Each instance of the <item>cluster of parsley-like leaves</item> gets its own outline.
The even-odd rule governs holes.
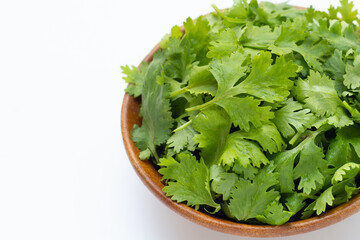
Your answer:
[[[124,78],[129,84],[125,92],[135,97],[141,97],[142,126],[134,126],[132,133],[133,140],[141,151],[140,158],[151,160],[160,167],[159,171],[166,182],[163,191],[174,200],[207,212],[242,222],[277,225],[323,213],[328,209],[348,201],[360,191],[357,176],[360,171],[360,62],[359,20],[357,12],[349,0],[342,0],[339,8],[330,7],[328,13],[317,11],[312,8],[305,10],[297,9],[285,4],[273,4],[265,1],[259,6],[257,1],[235,0],[233,7],[222,12],[214,6],[216,12],[193,20],[188,18],[184,24],[184,30],[177,26],[160,43],[161,50],[156,53],[150,63],[142,63],[140,68],[123,66]]]

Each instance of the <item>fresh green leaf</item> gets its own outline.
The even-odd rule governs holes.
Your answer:
[[[163,179],[169,180],[168,185],[163,188],[163,191],[174,200],[178,202],[182,202],[186,201],[189,206],[207,205],[216,209],[220,209],[220,207],[212,198],[210,191],[210,186],[209,171],[203,161],[198,162],[195,157],[189,154],[182,153],[177,156],[179,162],[171,158],[167,160],[161,160],[159,165],[163,167],[158,171],[163,175]]]
[[[325,211],[327,205],[331,206],[333,205],[334,197],[332,193],[332,191],[333,187],[331,187],[327,189],[316,199],[315,204],[313,208],[313,210],[315,210],[317,215],[319,215],[323,212]]]
[[[148,64],[145,62],[140,65],[139,69],[133,66],[131,68],[128,66],[121,67],[122,71],[123,69],[123,74],[124,74],[128,75],[123,77],[123,78],[128,84],[128,85],[125,91],[130,95],[132,95],[135,97],[137,97],[141,95],[145,79],[146,71],[147,73]]]
[[[285,211],[283,206],[281,203],[274,201],[268,206],[263,215],[259,215],[255,217],[258,221],[272,225],[281,225],[285,223],[290,219],[293,214],[292,212],[286,211]]]
[[[316,119],[316,117],[311,113],[309,109],[304,108],[304,107],[301,103],[294,101],[290,100],[285,102],[285,106],[275,112],[275,118],[271,120],[273,121],[283,136],[287,138],[292,136],[297,133],[302,133],[308,128],[312,126]]]
[[[360,164],[357,164],[352,162],[348,162],[336,170],[331,181],[333,185],[341,181],[343,181],[347,179],[354,178],[360,171]]]
[[[175,153],[178,153],[184,149],[186,148],[190,151],[194,151],[195,149],[195,142],[192,140],[196,132],[195,131],[192,127],[193,126],[189,125],[179,131],[173,133],[171,136],[167,141],[168,146],[174,148]],[[180,126],[186,123],[185,121],[180,119],[178,123],[179,125],[177,126]]]
[[[353,64],[353,66],[349,64],[346,65],[346,73],[344,76],[344,84],[350,89],[356,89],[360,88],[360,55],[356,55]]]
[[[211,46],[209,48],[209,52],[207,53],[207,57],[212,58],[218,58],[224,56],[230,55],[231,53],[236,51],[239,48],[238,39],[234,30],[235,29],[229,28],[227,28],[222,31],[219,32],[216,36],[214,41],[210,42]]]
[[[259,146],[255,143],[244,139],[241,133],[235,132],[228,136],[223,152],[219,160],[225,165],[233,166],[235,160],[238,161],[241,166],[246,167],[251,163],[255,167],[260,167],[262,163],[265,165],[269,163],[269,161],[261,150]]]
[[[352,24],[355,20],[359,19],[357,17],[358,12],[357,10],[353,10],[354,5],[352,1],[349,2],[349,0],[340,0],[341,5],[342,6],[338,7],[338,11],[341,13],[342,19],[348,23]]]
[[[267,208],[268,205],[272,202],[279,196],[278,192],[270,188],[279,183],[277,179],[278,175],[274,173],[268,173],[264,168],[255,178],[252,182],[248,180],[240,179],[236,182],[235,187],[231,192],[229,206],[229,210],[234,217],[239,221],[254,218],[259,215],[262,215]]]
[[[296,86],[294,89],[293,94],[295,94],[297,100],[305,102],[305,106],[309,108],[314,113],[319,117],[324,116],[331,116],[336,114],[338,106],[342,106],[341,100],[338,96],[333,84],[333,81],[326,76],[314,71],[310,71],[309,77],[305,80],[300,79],[296,82]]]
[[[209,35],[210,27],[208,21],[203,17],[199,17],[194,22],[191,18],[187,18],[186,22],[184,22],[185,33],[183,41],[185,41],[192,53],[196,54],[196,60],[200,62],[200,65],[207,64],[208,60],[206,56],[210,42],[210,39]]]
[[[222,194],[223,198],[223,200],[228,200],[230,196],[230,193],[235,184],[236,180],[237,182],[238,176],[234,173],[226,173],[222,167],[217,165],[213,165],[210,169],[210,177],[212,181],[211,183],[211,187],[213,191],[219,194]]]
[[[217,104],[226,110],[235,126],[238,126],[245,131],[249,131],[251,127],[250,123],[256,127],[261,127],[263,123],[268,123],[274,116],[273,112],[271,112],[271,107],[267,106],[260,106],[261,101],[252,97],[246,97],[242,98],[234,97],[229,97],[219,100]]]
[[[199,113],[197,117],[193,121],[193,128],[200,133],[196,134],[193,140],[198,144],[198,146],[201,150],[201,154],[207,166],[217,163],[218,160],[222,154],[230,130],[231,124],[229,117],[225,111],[218,107],[211,107],[213,108],[208,108]]]
[[[165,142],[166,142],[169,137],[171,132],[171,128],[173,124],[173,120],[171,116],[169,100],[166,99],[167,90],[166,89],[166,85],[159,85],[156,80],[160,73],[161,68],[161,64],[164,60],[162,54],[157,54],[149,66],[145,76],[145,80],[143,88],[142,99],[142,106],[141,111],[143,119],[141,128],[135,125],[132,134],[132,138],[138,148],[143,151],[148,149],[157,160],[158,156],[156,149],[156,147]]]
[[[326,162],[324,159],[323,149],[316,145],[314,140],[313,140],[306,144],[305,144],[303,148],[300,153],[300,157],[299,162],[294,169],[294,179],[300,178],[300,182],[298,188],[300,190],[302,189],[305,194],[309,194],[312,190],[316,189],[316,184],[324,184],[324,176],[322,173],[326,167]]]
[[[242,138],[257,141],[264,150],[267,151],[272,154],[278,152],[282,150],[286,147],[286,145],[284,141],[276,127],[272,124],[265,124],[257,128],[251,128],[249,132],[246,132],[240,131],[236,133]]]
[[[232,170],[241,177],[245,179],[252,180],[254,179],[257,174],[258,174],[259,170],[258,168],[254,167],[251,165],[249,165],[245,167],[241,165],[240,164],[239,162],[235,162],[234,166],[233,166]]]

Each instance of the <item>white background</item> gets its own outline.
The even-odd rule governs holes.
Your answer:
[[[112,1],[108,0],[20,1],[0,1],[0,240],[22,239],[51,240],[61,239],[112,240],[160,240],[205,239],[209,240],[234,239],[247,239],[215,232],[194,224],[174,213],[154,197],[144,186],[131,167],[123,146],[120,130],[120,111],[125,84],[121,79],[120,65],[138,65],[143,58],[174,24],[180,25],[187,16],[194,17],[212,11],[211,3],[223,8],[231,6],[232,0],[155,0],[151,1],[127,0]],[[335,225],[315,232],[285,239],[343,239],[358,239],[360,213]],[[308,7],[311,3],[315,8],[325,10],[331,2],[337,6],[337,1],[326,1],[292,0],[291,4]]]

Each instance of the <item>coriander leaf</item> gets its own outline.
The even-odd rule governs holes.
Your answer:
[[[358,156],[359,158],[360,156],[360,125],[358,124],[352,126],[340,129],[338,132],[338,135],[342,138],[347,140],[344,140],[350,144],[351,144]]]
[[[328,123],[335,126],[336,128],[340,128],[354,124],[354,123],[350,117],[348,115],[343,107],[339,106],[338,106],[334,115],[328,118]]]
[[[259,171],[259,169],[254,167],[251,165],[249,165],[245,167],[241,165],[240,164],[239,162],[235,162],[234,166],[233,166],[232,170],[241,177],[245,179],[252,180],[253,180],[258,173]]]
[[[274,43],[275,39],[278,37],[277,33],[273,32],[271,28],[267,25],[263,26],[253,26],[255,25],[249,23],[246,27],[244,33],[239,40],[243,45],[246,48],[262,49],[271,44]]]
[[[305,14],[306,17],[309,22],[313,22],[313,20],[319,20],[317,19],[327,18],[329,17],[333,19],[334,18],[338,19],[337,18],[336,13],[337,15],[337,10],[332,6],[331,5],[329,9],[329,14],[328,14],[325,12],[320,11],[316,11],[313,7],[314,6],[310,6]]]
[[[299,148],[293,148],[295,149],[288,150],[272,156],[273,157],[269,160],[273,160],[276,166],[276,170],[279,174],[279,179],[280,189],[281,193],[291,193],[293,192],[295,188],[293,172],[294,166],[294,161],[301,149]]]
[[[307,22],[305,17],[301,16],[292,21],[290,20],[289,19],[281,25],[281,30],[280,34],[277,39],[276,39],[274,44],[277,46],[291,46],[297,42],[303,40],[308,36],[307,33]]]
[[[171,34],[169,34],[165,35],[161,41],[160,41],[159,45],[162,49],[166,49],[170,44],[171,39],[180,39],[183,35],[183,33],[180,27],[176,25],[174,26],[173,26],[171,30]]]
[[[164,73],[167,77],[172,79],[176,79],[182,83],[187,83],[191,69],[198,64],[198,62],[194,62],[196,55],[191,51],[190,46],[186,44],[184,40],[177,38],[170,37],[166,46],[163,52],[166,54],[166,59],[163,65]]]
[[[307,166],[301,166],[306,165],[309,160],[310,162],[312,156],[308,157],[308,155],[315,154],[314,156],[322,154],[322,149],[321,149],[314,144],[315,137],[327,128],[324,128],[308,134],[307,138],[294,148],[285,151],[271,156],[270,159],[275,165],[275,170],[279,175],[279,182],[281,193],[293,193],[295,186],[294,180],[300,177],[300,176],[304,177],[303,181],[300,180],[299,190],[301,185],[306,185],[306,192],[308,192],[310,186],[313,186],[308,182],[304,182],[305,180],[309,180],[309,177],[314,179],[315,181],[318,176],[318,172],[317,167],[321,166],[321,170],[324,170],[327,166],[322,164],[327,162],[322,159],[315,158],[313,162]],[[295,158],[300,154],[300,160],[295,169],[294,168]],[[307,167],[312,168],[307,172]],[[320,179],[324,179],[322,173]],[[319,148],[321,151],[319,153]]]
[[[141,111],[143,119],[141,128],[135,125],[132,134],[132,138],[138,148],[142,151],[150,150],[153,156],[158,160],[158,156],[155,147],[163,143],[169,138],[173,121],[170,110],[170,102],[166,98],[167,91],[165,84],[159,85],[156,80],[160,73],[161,69],[161,64],[164,60],[163,55],[159,53],[155,55],[153,61],[151,62],[145,75],[145,79],[142,96],[142,106]],[[141,156],[146,156],[149,154],[143,155]]]
[[[169,180],[168,185],[163,188],[163,191],[174,200],[178,202],[182,202],[186,201],[189,206],[207,205],[219,210],[221,206],[214,202],[210,192],[209,171],[203,161],[198,162],[195,157],[190,154],[182,153],[177,155],[178,162],[171,158],[167,160],[162,159],[159,165],[164,168],[159,169],[159,173],[163,175],[163,179]]]
[[[220,60],[213,60],[210,64],[211,70],[218,84],[218,89],[214,99],[202,105],[186,109],[190,111],[201,109],[216,104],[222,106],[228,113],[235,126],[240,126],[241,129],[249,130],[249,122],[253,123],[255,127],[260,127],[262,122],[266,122],[273,117],[269,107],[259,107],[260,101],[247,97],[247,99],[234,97],[233,96],[243,93],[245,93],[259,97],[269,102],[277,101],[281,101],[290,94],[289,90],[294,83],[287,78],[296,75],[297,66],[291,62],[286,62],[284,57],[277,58],[275,64],[271,65],[272,61],[270,52],[262,52],[259,56],[255,56],[252,63],[253,67],[249,76],[242,82],[235,86],[234,85],[244,74],[245,68],[240,65],[245,59],[244,55],[237,52],[228,57],[224,57]],[[244,111],[252,111],[244,115]]]
[[[343,75],[345,74],[345,66],[346,66],[343,60],[343,56],[342,51],[341,51],[337,49],[333,52],[335,53],[329,57],[324,64],[323,69],[329,74],[333,76],[335,80],[339,81],[343,79]]]
[[[305,106],[311,109],[311,111],[320,117],[325,115],[326,116],[330,116],[335,114],[337,110],[337,107],[342,105],[340,98],[338,96],[333,84],[333,81],[326,76],[311,70],[309,77],[305,80],[300,79],[296,82],[296,86],[293,91],[294,96],[295,95],[296,99],[305,102]]]
[[[194,22],[191,18],[187,18],[186,22],[184,22],[185,34],[183,40],[187,44],[189,45],[189,49],[191,49],[191,52],[196,54],[196,60],[200,62],[200,66],[201,65],[207,64],[208,60],[206,57],[206,55],[208,51],[210,40],[209,34],[210,28],[208,21],[203,17],[201,16],[195,20],[195,24]]]
[[[148,148],[147,149],[140,152],[139,157],[141,160],[145,160],[150,158],[152,153],[151,152]]]
[[[309,66],[318,71],[322,71],[322,66],[320,59],[325,55],[332,51],[331,45],[330,47],[328,43],[326,40],[317,41],[319,40],[317,39],[313,39],[310,37],[305,40],[302,44],[292,49],[302,55],[308,65]]]
[[[286,145],[275,125],[271,124],[264,124],[258,128],[251,128],[249,132],[245,132],[241,131],[236,132],[239,137],[251,140],[257,141],[266,152],[267,150],[270,154],[281,151]]]
[[[343,60],[342,51],[336,49],[333,55],[330,56],[326,61],[323,66],[324,71],[334,79],[334,86],[339,96],[345,91],[345,87],[343,81],[344,80],[343,76],[345,73],[345,66],[346,66]]]
[[[332,19],[338,19],[338,17],[337,17],[339,10],[338,12],[338,8],[336,8],[333,6],[331,4],[328,10],[329,14],[329,18]]]
[[[273,27],[274,27],[289,19],[293,20],[300,16],[304,15],[307,11],[303,9],[298,9],[290,5],[285,2],[285,3],[274,4],[269,2],[261,2],[262,8],[258,8],[258,13],[259,15],[259,10],[265,10],[263,11],[267,14],[268,20],[267,18],[268,22],[263,22]]]
[[[211,185],[211,189],[215,192],[223,195],[223,200],[227,200],[229,199],[231,190],[234,186],[236,181],[237,181],[238,177],[235,173],[226,173],[222,167],[217,165],[213,165],[210,169],[210,179],[212,180]]]
[[[311,203],[304,209],[304,210],[302,214],[301,219],[306,219],[311,217],[315,211],[314,209],[313,209],[315,205],[315,201]]]
[[[285,200],[286,202],[285,204],[288,210],[294,214],[295,214],[301,210],[306,204],[304,201],[306,198],[303,196],[297,193],[292,193],[292,194],[288,196]]]
[[[255,216],[258,221],[272,225],[281,225],[285,223],[290,219],[293,214],[292,212],[286,211],[285,211],[283,206],[280,202],[275,201],[268,205],[268,206],[262,215]]]
[[[309,143],[305,144],[303,148],[300,153],[300,157],[299,162],[294,169],[294,179],[300,178],[300,182],[298,188],[300,190],[302,189],[305,194],[310,194],[311,190],[316,189],[316,184],[324,184],[324,176],[322,173],[326,167],[326,162],[323,158],[325,157],[323,153],[323,149],[316,145],[313,138]]]
[[[326,154],[326,159],[329,166],[333,166],[336,169],[340,168],[340,167],[348,162],[353,162],[357,160],[356,154],[360,158],[360,129],[359,125],[352,125],[354,126],[345,127],[337,131],[336,139],[331,140],[328,150]]]
[[[357,38],[351,25],[345,26],[342,24],[343,22],[339,20],[333,20],[329,21],[325,18],[320,19],[312,25],[313,30],[310,34],[318,35],[326,40],[333,45],[334,48],[345,52],[352,48],[356,49],[359,44],[359,40]]]
[[[193,139],[195,142],[199,144],[198,146],[201,150],[201,154],[207,166],[217,163],[218,160],[223,153],[223,149],[226,143],[227,137],[229,135],[231,124],[229,117],[225,111],[219,107],[215,106],[210,108],[205,109],[196,116],[192,124],[194,129],[199,132]]]
[[[241,19],[243,20],[247,19],[249,12],[248,4],[246,0],[234,0],[234,4],[233,5],[230,9],[226,15],[231,18]]]
[[[353,64],[353,66],[349,64],[346,65],[346,74],[342,77],[344,77],[344,84],[350,89],[356,89],[360,88],[360,55],[356,55]]]
[[[242,135],[238,132],[233,132],[235,133],[230,134],[227,139],[220,160],[224,165],[232,166],[236,159],[242,167],[247,167],[251,163],[255,167],[260,167],[262,163],[265,165],[269,163],[269,161],[256,143],[246,140],[244,140]]]
[[[345,190],[347,197],[346,201],[350,200],[353,196],[359,193],[359,188],[355,187],[351,187],[346,185],[345,188]]]
[[[316,118],[310,111],[309,109],[304,109],[302,104],[296,101],[290,100],[285,102],[285,106],[276,111],[275,112],[275,118],[271,120],[277,127],[283,136],[287,138],[293,136],[296,132],[301,133],[305,131],[308,128],[315,122]]]
[[[199,94],[209,94],[213,96],[216,94],[217,88],[217,83],[213,76],[209,70],[209,68],[206,64],[206,66],[196,67],[194,67],[190,74],[188,87],[184,88],[189,91],[192,94],[198,95]]]
[[[148,63],[144,62],[140,65],[139,69],[134,66],[131,67],[127,66],[121,66],[122,71],[123,69],[123,74],[124,74],[128,75],[123,77],[123,78],[128,84],[128,85],[125,91],[130,95],[132,95],[136,97],[140,96],[142,93],[143,85],[145,80],[145,76],[147,71],[148,65]]]
[[[291,53],[293,51],[297,52],[302,55],[308,65],[316,70],[321,71],[321,64],[318,60],[325,54],[330,51],[330,47],[326,40],[319,41],[319,37],[315,35],[311,35],[309,36],[306,19],[303,17],[299,17],[292,22],[289,20],[282,24],[281,29],[281,33],[274,43],[274,45],[270,46],[270,50],[274,53],[280,55]],[[302,42],[299,46],[297,42]]]
[[[246,93],[262,99],[266,101],[271,103],[275,101],[281,101],[287,97],[290,94],[289,89],[293,86],[293,82],[288,78],[295,77],[298,66],[291,61],[286,61],[284,57],[278,57],[273,65],[272,64],[271,54],[268,52],[261,52],[259,56],[254,56],[252,63],[252,68],[249,76],[242,82],[238,85],[234,87],[234,91],[238,93]]]
[[[353,10],[354,5],[352,1],[349,2],[349,0],[340,0],[341,5],[342,6],[338,7],[338,11],[341,13],[342,17],[343,20],[350,24],[354,21],[358,19],[357,16],[358,12],[357,10]]]
[[[229,56],[225,56],[220,59],[213,59],[209,65],[210,67],[210,71],[215,78],[218,84],[218,89],[216,94],[215,99],[220,98],[220,99],[228,95],[232,87],[236,84],[238,80],[246,74],[247,67],[242,65],[245,60],[247,56],[239,52],[234,52]]]
[[[273,189],[271,189],[274,185],[278,184],[278,175],[274,173],[268,173],[266,169],[262,169],[259,174],[255,177],[253,181],[248,180],[240,179],[236,182],[235,187],[231,190],[230,201],[228,207],[230,212],[236,219],[240,221],[249,219],[254,218],[259,215],[263,214],[269,204],[279,197],[279,193]]]
[[[331,206],[333,205],[334,197],[332,193],[332,191],[333,187],[330,187],[327,189],[315,200],[313,210],[315,210],[317,215],[321,215],[320,214],[325,211],[327,205]]]
[[[227,28],[222,31],[221,31],[216,35],[215,36],[215,40],[209,43],[213,46],[209,46],[209,52],[207,53],[207,57],[210,58],[217,58],[228,55],[235,51],[239,48],[238,39],[234,29],[230,28]]]
[[[357,164],[352,162],[348,162],[336,170],[331,180],[332,184],[334,185],[339,182],[343,181],[347,179],[354,178],[360,171],[360,164]]]
[[[173,147],[175,152],[178,153],[182,150],[186,148],[190,151],[194,151],[195,149],[195,144],[192,139],[193,139],[195,132],[191,125],[189,125],[179,131],[174,132],[171,136],[167,141],[167,143],[169,147]],[[186,121],[180,119],[178,122],[178,127],[186,123]]]
[[[204,18],[208,21],[210,28],[210,34],[217,34],[220,30],[225,28],[225,25],[224,25],[221,17],[215,13],[211,13],[204,16]]]
[[[239,128],[249,132],[251,124],[256,127],[260,127],[263,124],[269,122],[269,119],[272,119],[274,116],[270,106],[260,106],[261,101],[252,97],[246,97],[242,98],[236,97],[227,97],[217,102],[217,104],[226,110],[235,126],[239,126]]]

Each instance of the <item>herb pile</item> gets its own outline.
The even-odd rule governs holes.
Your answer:
[[[175,201],[182,202],[197,209],[242,222],[278,225],[320,214],[330,208],[346,202],[359,192],[360,150],[360,61],[359,21],[357,11],[353,9],[353,2],[342,0],[340,8],[330,7],[328,13],[317,11],[312,8],[306,10],[296,9],[286,4],[258,3],[254,0],[249,3],[245,0],[235,0],[232,8],[223,12],[214,6],[216,12],[193,20],[188,18],[184,24],[184,33],[179,26],[173,27],[170,34],[164,37],[160,44],[161,49],[155,54],[151,63],[142,63],[140,68],[126,66],[122,68],[128,82],[127,93],[142,100],[141,115],[143,119],[141,127],[135,125],[132,134],[132,138],[141,152],[139,158],[152,160],[157,165],[167,185],[162,190]]]

